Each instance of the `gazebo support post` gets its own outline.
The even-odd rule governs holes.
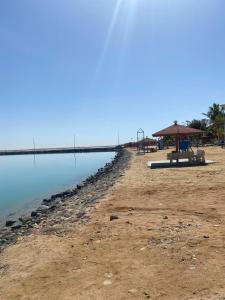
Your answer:
[[[178,135],[176,135],[176,152],[179,152],[179,143],[180,139]]]

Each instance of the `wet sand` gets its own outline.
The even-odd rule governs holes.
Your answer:
[[[207,159],[216,161],[218,163],[206,166],[189,168],[150,170],[146,165],[148,160],[156,160],[165,159],[166,151],[139,156],[133,155],[130,168],[118,179],[116,184],[109,189],[108,193],[96,207],[89,207],[86,212],[90,219],[87,223],[82,222],[73,224],[67,222],[54,225],[52,231],[46,232],[41,228],[37,228],[29,237],[20,237],[16,244],[5,249],[0,255],[0,300],[14,299],[104,299],[111,300],[134,299],[225,299],[225,150],[215,148],[205,148]],[[119,218],[110,221],[112,215]]]

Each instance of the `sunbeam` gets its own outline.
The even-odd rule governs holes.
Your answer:
[[[132,23],[137,3],[137,1],[135,0],[116,0],[116,2],[115,6],[109,26],[103,47],[100,56],[97,66],[94,78],[94,83],[96,79],[97,80],[100,75],[109,48],[112,37],[118,18],[119,15],[123,5],[127,12],[127,16],[125,21],[124,30],[124,37],[121,43],[121,49],[122,49],[126,48],[124,46],[126,43],[129,37],[132,26]]]
[[[105,57],[109,46],[113,31],[115,27],[116,22],[120,11],[121,5],[123,1],[124,0],[117,0],[116,3],[114,11],[112,17],[106,37],[104,44],[103,49],[101,53],[100,58],[96,69],[95,78],[93,79],[97,79],[102,68],[103,62],[104,64]]]

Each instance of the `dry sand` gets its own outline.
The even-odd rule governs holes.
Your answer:
[[[126,299],[225,299],[225,150],[218,148],[206,148],[206,157],[218,163],[202,167],[151,170],[146,167],[147,160],[165,159],[166,152],[164,151],[143,156],[133,156],[131,166],[110,191],[107,197],[94,209],[89,212],[91,218],[89,224],[77,225],[60,235],[54,234],[44,235],[41,230],[30,236],[18,241],[16,245],[8,247],[0,256],[0,300],[7,300],[38,299],[49,300],[80,299],[84,300],[93,299],[119,300]],[[117,214],[120,219],[109,221],[110,214]]]

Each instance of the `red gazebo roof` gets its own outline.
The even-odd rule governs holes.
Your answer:
[[[192,128],[177,124],[175,124],[171,126],[164,129],[153,134],[154,137],[165,136],[171,136],[188,135],[203,134],[204,132],[204,131],[197,129]]]

